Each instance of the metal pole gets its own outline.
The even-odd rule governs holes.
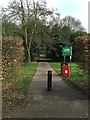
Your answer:
[[[70,56],[70,72],[71,70],[71,62],[72,56]]]
[[[47,91],[51,91],[52,89],[52,71],[48,71],[48,76],[47,87]]]
[[[64,57],[64,64],[65,62],[65,55]]]

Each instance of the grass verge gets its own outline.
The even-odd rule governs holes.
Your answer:
[[[2,86],[2,95],[3,105],[3,109],[15,108],[15,105],[23,100],[25,96],[25,92],[26,92],[32,79],[32,78],[36,71],[36,69],[38,65],[38,63],[33,63],[29,64],[26,64],[20,67],[17,67],[14,69],[12,77],[8,79],[3,79]],[[11,68],[9,68],[7,69],[9,73],[9,70],[11,70]]]
[[[75,85],[86,91],[88,91],[88,72],[85,68],[80,65],[76,63],[71,63],[71,66],[70,77],[65,77],[67,78],[63,77],[63,80],[70,82],[74,85]],[[54,63],[50,63],[51,66],[60,76],[61,72],[61,63],[52,62]],[[70,64],[69,65],[70,67]]]

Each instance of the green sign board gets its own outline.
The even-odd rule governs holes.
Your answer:
[[[62,55],[65,56],[71,56],[72,54],[72,47],[63,47],[62,51]]]

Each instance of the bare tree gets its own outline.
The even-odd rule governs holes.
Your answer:
[[[22,33],[22,37],[23,37],[25,41],[25,45],[27,50],[28,56],[28,61],[30,64],[31,60],[31,53],[30,49],[31,51],[31,46],[35,32],[37,24],[37,20],[39,19],[41,20],[45,20],[45,16],[51,15],[52,14],[52,10],[51,12],[50,10],[46,8],[46,2],[44,2],[44,1],[40,3],[39,1],[35,2],[35,1],[30,2],[27,0],[25,0],[23,3],[23,0],[17,0],[19,1],[13,0],[15,1],[11,2],[6,10],[9,12],[7,13],[9,18],[10,18],[17,23],[19,23],[19,24],[21,28]],[[34,24],[32,29],[32,33],[31,31],[30,35],[28,35],[29,23],[32,18],[34,20]]]
[[[80,20],[73,18],[75,17],[69,16],[64,17],[61,21],[61,25],[62,27],[66,26],[70,28],[70,29],[75,31],[79,30],[83,30],[81,31],[85,30],[83,26],[81,24]]]

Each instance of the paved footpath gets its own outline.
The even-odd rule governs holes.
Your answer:
[[[60,77],[55,71],[53,71],[49,64],[50,63],[44,62],[40,62],[35,75],[30,85],[24,102],[21,106],[19,105],[17,109],[10,115],[8,116],[11,118],[88,118],[88,100],[86,96],[84,95],[79,91],[78,91],[74,88],[67,85]],[[53,87],[52,91],[47,92],[47,74],[48,70],[52,70],[53,76]]]

